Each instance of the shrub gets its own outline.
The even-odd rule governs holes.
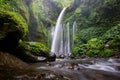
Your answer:
[[[120,24],[119,24],[115,26],[110,29],[105,33],[103,35],[101,38],[103,41],[104,39],[105,44],[106,43],[111,40],[118,39],[116,38],[120,37]]]
[[[89,27],[91,28],[84,29],[79,32],[79,40],[85,43],[89,40],[93,38],[98,38],[104,34],[107,28],[103,27]]]
[[[109,44],[109,48],[115,52],[116,53],[120,51],[120,46],[119,48],[120,44],[120,24],[117,25],[108,30],[101,38],[104,42],[104,44]]]
[[[100,52],[99,56],[102,57],[110,57],[115,54],[115,51],[111,49],[104,49],[104,50]]]
[[[74,47],[72,53],[74,54],[72,55],[79,56],[77,55],[82,55],[86,54],[86,53],[88,49],[88,45],[86,44],[84,44],[77,47]]]
[[[88,44],[83,44],[78,47],[75,47],[73,50],[73,55],[86,55],[92,57],[109,57],[115,54],[117,52],[113,49],[108,48],[110,47],[105,47],[104,41],[101,40],[96,38],[94,38],[90,39],[87,43]]]
[[[89,47],[86,53],[86,55],[91,56],[97,57],[100,53],[101,50],[103,50],[103,45],[104,47],[103,43],[104,42],[96,38],[91,38],[93,39],[89,40],[87,44],[90,45],[87,47]]]

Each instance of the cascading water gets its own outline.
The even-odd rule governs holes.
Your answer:
[[[51,38],[52,42],[51,49],[51,53],[57,54],[55,55],[58,56],[62,55],[66,56],[70,56],[71,54],[71,50],[70,50],[74,45],[74,39],[72,40],[69,39],[74,38],[75,30],[76,32],[76,22],[73,23],[73,27],[71,28],[70,29],[69,21],[68,23],[63,25],[62,23],[62,19],[64,15],[64,13],[66,9],[67,8],[63,8],[63,9],[60,14],[57,21],[56,26],[57,27],[52,27],[51,30]],[[72,29],[72,33],[71,30],[69,30]],[[70,34],[71,31],[72,34]],[[70,36],[71,35],[73,36]],[[70,44],[71,43],[73,44]]]
[[[68,50],[67,51],[68,55],[71,55],[70,46],[70,32],[69,27],[69,23],[67,23],[67,38],[68,38],[67,42],[67,46]]]
[[[74,38],[76,37],[74,37],[76,30],[77,24],[76,26],[76,21],[74,21],[73,26],[73,38],[72,43],[72,47],[74,47]]]
[[[54,35],[55,27],[53,26],[51,27],[50,36],[50,44],[52,44],[53,39]]]
[[[51,53],[55,53],[57,55],[60,44],[60,40],[61,36],[60,37],[61,33],[61,28],[62,30],[61,26],[61,22],[64,15],[64,13],[66,9],[67,8],[63,8],[63,9],[60,14],[57,21],[54,33],[54,35],[51,48]]]

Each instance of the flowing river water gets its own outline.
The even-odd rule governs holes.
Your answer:
[[[90,58],[86,59],[56,59],[56,61],[54,62],[42,63],[38,63],[34,64],[34,66],[37,70],[41,70],[41,69],[45,70],[49,70],[55,72],[53,73],[59,74],[64,76],[65,80],[120,80],[120,59],[115,59],[109,58],[111,59],[97,58]],[[52,77],[54,77],[54,75],[49,75]]]

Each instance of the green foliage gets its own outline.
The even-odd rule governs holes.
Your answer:
[[[118,52],[120,51],[120,36],[115,37],[114,39],[107,41],[109,42],[105,43],[111,45],[109,47],[115,51]]]
[[[89,40],[87,44],[88,44],[88,48],[89,48],[86,53],[86,55],[91,56],[96,56],[94,57],[99,56],[101,50],[103,50],[103,41],[100,40],[96,38],[93,38]]]
[[[74,47],[72,51],[72,55],[78,55],[79,51],[80,48],[78,47]]]
[[[102,39],[106,42],[108,42],[110,40],[116,39],[120,37],[120,24],[117,25],[108,30],[102,37]]]
[[[96,38],[94,38],[90,39],[87,43],[88,44],[83,44],[78,47],[75,47],[73,51],[73,55],[86,55],[92,57],[109,57],[115,54],[117,52],[113,49],[105,47],[105,45],[103,41]]]
[[[120,24],[119,24],[115,26],[114,26],[107,31],[106,30],[104,31],[102,33],[102,29],[101,32],[101,38],[96,38],[92,37],[90,38],[86,38],[82,39],[87,41],[86,44],[83,44],[75,46],[75,50],[74,48],[73,53],[75,55],[83,55],[83,54],[88,56],[95,57],[109,57],[115,54],[116,52],[117,54],[120,50],[119,45],[120,47]],[[86,31],[84,32],[83,30],[84,34],[83,33],[82,35],[87,36],[85,35],[83,35],[86,33],[88,32],[89,37],[90,36],[93,35],[94,31],[95,30],[91,31],[90,32],[92,32],[92,34],[90,34],[89,31]],[[100,34],[96,34],[97,36]],[[77,40],[79,41],[78,38]],[[103,33],[104,32],[104,35]]]
[[[52,1],[50,0],[48,0],[48,3],[47,0],[41,0],[39,1],[31,1],[33,2],[29,5],[30,19],[30,23],[29,24],[32,29],[30,29],[30,33],[28,34],[30,34],[29,39],[30,37],[30,41],[39,41],[43,43],[46,43],[47,45],[47,39],[46,39],[48,36],[48,31],[47,27],[49,27],[54,24],[55,24],[55,19],[50,17],[52,16],[53,15],[55,16],[53,13],[55,11],[52,11],[51,6],[52,8],[54,4],[52,5],[45,5],[50,2]],[[52,13],[52,14],[51,16],[51,11]]]
[[[120,0],[43,0],[37,1],[39,0],[33,0],[29,6],[29,7],[26,6],[24,0],[0,0],[0,24],[2,24],[2,28],[0,25],[0,39],[2,39],[7,35],[5,34],[9,32],[18,30],[19,31],[21,36],[25,34],[27,30],[26,23],[22,18],[22,17],[12,12],[16,12],[21,14],[27,22],[29,22],[30,27],[34,28],[34,30],[31,30],[32,34],[38,34],[34,36],[33,35],[33,40],[36,36],[38,39],[38,35],[40,35],[40,40],[44,42],[48,40],[46,39],[42,39],[47,36],[48,37],[47,33],[49,33],[49,31],[44,27],[50,27],[51,25],[55,25],[56,20],[60,12],[63,7],[68,7],[66,12],[67,16],[64,17],[68,17],[64,20],[67,24],[67,22],[73,23],[73,21],[77,21],[77,32],[75,38],[75,46],[73,49],[73,55],[85,55],[97,57],[108,57],[114,54],[115,53],[120,51],[120,47],[119,49],[120,43],[120,24],[117,23],[120,23]],[[42,44],[38,43],[24,43],[26,44],[21,44],[23,45],[25,50],[30,49],[28,50],[34,53],[39,53],[40,49],[44,48],[47,52],[47,48],[45,48]],[[30,15],[31,19],[29,21],[29,14],[27,8],[29,8]],[[110,45],[107,48],[106,45]],[[10,14],[8,15],[5,14]],[[14,16],[17,15],[16,17]],[[117,25],[115,26],[112,25]]]
[[[88,44],[82,44],[84,45],[80,45],[78,46],[73,48],[72,53],[72,55],[76,56],[81,55],[85,55],[88,49]]]
[[[102,51],[101,52],[99,55],[99,56],[104,57],[109,57],[115,54],[116,52],[114,50],[110,49],[105,49]]]
[[[120,24],[118,24],[118,25],[114,26],[107,31],[106,32],[101,38],[104,41],[105,44],[108,44],[110,49],[113,50],[113,51],[111,51],[111,53],[116,53],[120,51],[119,45],[120,46]],[[113,52],[114,51],[114,52]]]
[[[26,4],[25,3],[23,0],[1,0],[0,3],[0,10],[3,9],[7,11],[15,12],[21,15],[26,21],[27,23],[29,20],[29,15]]]
[[[64,7],[70,7],[71,5],[72,3],[73,5],[74,0],[54,0],[59,4],[57,5],[63,8]]]
[[[77,31],[75,39],[75,49],[73,49],[73,54],[78,55],[84,54],[85,55],[97,57],[107,57],[111,56],[120,51],[120,47],[119,49],[120,43],[120,23],[119,25],[120,21],[120,1],[118,0],[87,0],[89,1],[84,0],[86,1],[81,1],[81,4],[77,7],[72,16],[70,16],[68,20],[69,22],[73,22],[75,19],[77,22],[77,27],[78,31]],[[106,45],[109,45],[109,47],[106,47]],[[95,39],[96,38],[98,39]]]
[[[91,28],[83,29],[80,31],[79,31],[78,35],[79,33],[78,37],[79,36],[78,40],[79,38],[79,42],[84,43],[85,43],[92,38],[98,38],[102,36],[105,32],[107,29],[108,28],[100,27],[89,27]],[[77,42],[77,44],[78,44],[78,43]]]
[[[39,42],[27,42],[19,41],[19,48],[26,52],[28,51],[28,52],[32,54],[37,55],[41,54],[41,51],[46,51],[48,53],[51,51],[43,44]]]
[[[14,4],[15,1],[13,0],[0,0],[0,9],[2,9],[11,11],[15,11],[15,8],[11,5]]]
[[[56,16],[56,12],[53,10],[53,7],[55,4],[54,2],[53,5],[47,5],[47,6],[43,5],[46,4],[50,2],[50,3],[52,3],[52,1],[50,1],[46,3],[46,1],[43,1],[43,0],[40,1],[33,1],[30,6],[31,10],[33,11],[33,14],[35,14],[33,15],[35,18],[38,24],[38,26],[41,28],[41,30],[44,30],[44,28],[43,27],[45,26],[45,27],[50,27],[50,26],[48,26],[48,24],[52,24],[53,25],[55,24],[56,21],[56,19],[54,18]],[[47,22],[44,24],[44,26],[42,26],[41,24],[39,24],[39,21],[41,23]],[[57,6],[56,6],[57,7]],[[57,10],[56,10],[57,11]],[[53,13],[54,12],[54,13]],[[57,12],[58,13],[58,12]]]

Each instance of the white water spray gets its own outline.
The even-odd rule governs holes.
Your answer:
[[[77,25],[76,26],[76,21],[74,21],[73,26],[73,38],[72,43],[72,47],[74,47],[74,41],[76,29]]]
[[[71,55],[70,46],[70,34],[69,23],[67,23],[67,39],[68,37],[67,46],[68,49],[67,54],[70,55]]]
[[[57,21],[55,29],[53,41],[52,40],[51,52],[57,54],[55,53],[59,53],[57,52],[58,50],[58,46],[60,46],[59,42],[60,44],[60,36],[61,38],[60,33],[61,29],[60,31],[61,27],[60,29],[61,25],[61,22],[64,15],[64,13],[66,9],[67,8],[63,8],[63,9],[60,14]]]

